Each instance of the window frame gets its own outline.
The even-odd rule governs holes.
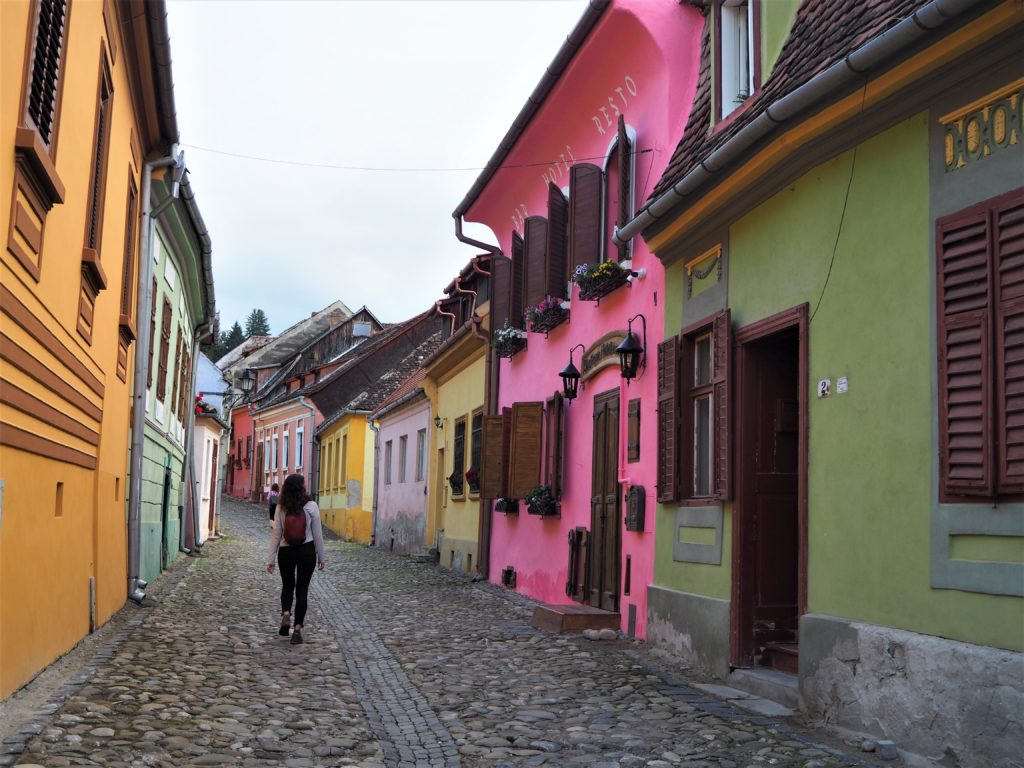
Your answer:
[[[420,482],[424,481],[426,476],[426,466],[427,444],[426,446],[427,429],[424,428],[417,431],[416,464],[415,482]]]
[[[716,0],[713,9],[714,29],[714,98],[713,121],[718,126],[725,126],[737,115],[743,112],[760,92],[762,75],[761,68],[761,0]],[[738,103],[734,100],[743,92],[738,89],[731,108],[726,111],[723,100],[728,92],[723,87],[725,50],[723,44],[723,35],[726,31],[723,19],[723,7],[732,7],[747,4],[747,45],[749,93]]]
[[[467,490],[470,495],[478,496],[480,492],[480,471],[482,459],[483,424],[483,408],[478,408],[471,413],[469,421],[469,438],[470,442],[469,459],[469,470],[476,470],[476,482],[475,487],[467,476],[466,481]]]
[[[392,485],[392,471],[393,449],[393,441],[389,440],[385,442],[384,477],[385,485]]]
[[[298,469],[302,468],[303,456],[303,449],[304,427],[299,425],[296,429],[295,450],[295,468]]]
[[[272,452],[272,471],[277,472],[279,469],[279,462],[280,438],[279,434],[275,432],[271,438]]]
[[[286,429],[282,433],[281,443],[282,457],[282,470],[287,471],[289,467],[290,432],[290,431]]]
[[[467,485],[464,474],[465,470],[467,427],[467,415],[462,415],[454,421],[452,444],[452,472],[449,476],[449,483],[451,487],[453,499],[465,497]]]
[[[408,452],[408,434],[400,435],[399,442],[399,454],[398,483],[406,483],[406,475]]]

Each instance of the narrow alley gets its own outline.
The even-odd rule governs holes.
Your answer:
[[[293,646],[276,633],[278,578],[262,568],[269,531],[263,506],[224,499],[224,538],[206,545],[203,556],[174,571],[153,603],[123,609],[135,613],[121,631],[1,747],[0,764],[140,766],[229,765],[252,766],[415,766],[536,765],[655,766],[862,765],[874,755],[775,718],[753,715],[701,690],[649,659],[643,645],[623,641],[591,642],[578,635],[552,635],[530,627],[532,600],[492,585],[478,584],[425,562],[331,539],[327,543],[328,568],[314,577],[305,645]]]

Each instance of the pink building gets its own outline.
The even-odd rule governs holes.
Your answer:
[[[571,600],[618,615],[617,625],[630,636],[646,637],[646,588],[653,581],[658,382],[657,345],[663,334],[664,269],[638,237],[621,250],[610,240],[615,226],[629,221],[663,173],[687,121],[696,89],[703,18],[698,8],[671,0],[625,0],[590,5],[478,180],[454,214],[461,234],[461,220],[489,226],[507,260],[495,259],[491,302],[492,344],[499,347],[491,367],[484,444],[484,495],[503,496],[490,520],[488,577],[548,603],[568,604]],[[646,352],[637,375],[626,385],[616,351],[630,327]],[[581,374],[578,397],[563,400],[561,372],[571,357]],[[525,499],[538,495],[532,509]]]
[[[253,423],[248,404],[244,402],[232,408],[230,415],[230,450],[225,479],[225,492],[238,498],[249,499],[253,486],[254,456]]]

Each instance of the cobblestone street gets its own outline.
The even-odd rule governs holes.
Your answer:
[[[177,569],[150,608],[127,607],[135,615],[57,695],[0,747],[0,765],[182,766],[187,765],[289,766],[499,766],[503,765],[682,766],[818,766],[874,764],[856,743],[844,743],[783,720],[751,715],[705,693],[649,659],[642,645],[624,641],[601,642],[540,632],[530,627],[531,602],[492,585],[475,585],[436,566],[331,539],[327,543],[327,569],[314,575],[305,644],[294,647],[276,633],[279,576],[267,574],[263,565],[269,533],[264,507],[224,501],[222,540],[206,545],[203,557]]]

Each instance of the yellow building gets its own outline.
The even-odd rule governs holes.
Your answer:
[[[447,289],[448,297],[437,304],[453,316],[452,323],[457,330],[425,363],[424,391],[430,399],[435,424],[429,474],[429,498],[426,535],[438,552],[440,566],[474,575],[481,559],[480,544],[482,507],[479,491],[483,420],[489,350],[487,334],[487,277],[479,268],[480,259],[474,259]]]
[[[177,138],[164,3],[21,1],[0,3],[0,209],[6,216],[0,260],[0,699],[8,696],[120,608],[127,597],[126,482],[134,343],[140,322],[135,317],[139,243],[143,215],[144,163],[168,154]]]
[[[367,439],[368,428],[365,411],[357,413],[344,413],[336,421],[329,423],[318,436],[321,460],[318,482],[318,496],[324,524],[344,539],[361,543],[370,543],[372,534],[373,438]]]

